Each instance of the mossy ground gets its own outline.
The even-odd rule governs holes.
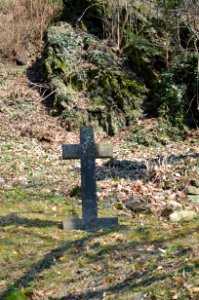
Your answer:
[[[115,299],[156,299],[160,300],[187,299],[197,300],[199,292],[199,262],[198,258],[199,248],[199,226],[197,220],[178,224],[171,223],[154,212],[153,214],[133,213],[125,209],[125,201],[138,194],[144,201],[150,198],[152,208],[155,203],[161,206],[166,197],[183,191],[183,185],[198,174],[197,139],[192,136],[189,140],[179,143],[171,143],[166,149],[163,145],[133,147],[127,140],[128,132],[122,130],[119,135],[109,139],[113,144],[115,161],[113,165],[98,162],[97,176],[99,215],[104,217],[119,216],[120,226],[109,230],[100,230],[95,232],[63,231],[59,226],[65,218],[75,218],[81,215],[81,196],[79,166],[79,161],[62,161],[61,156],[61,143],[79,143],[78,133],[68,133],[59,126],[58,119],[48,116],[41,102],[42,98],[36,91],[31,90],[23,69],[6,66],[2,74],[0,112],[1,122],[0,126],[1,136],[0,151],[1,155],[0,176],[0,201],[1,205],[0,222],[0,300],[29,300],[100,299],[108,300]],[[156,176],[148,174],[143,166],[143,159],[152,159],[158,155],[164,157],[165,153],[169,155],[175,154],[177,159],[184,155],[185,160],[175,161],[175,165],[170,165],[168,160],[156,170]],[[96,142],[104,141],[103,136],[98,136]],[[158,193],[164,195],[159,197]]]

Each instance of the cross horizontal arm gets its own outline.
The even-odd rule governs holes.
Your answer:
[[[113,148],[111,143],[104,143],[100,144],[95,144],[96,152],[96,158],[112,158],[113,156]]]
[[[81,153],[81,145],[79,144],[73,144],[69,145],[62,145],[62,151],[63,159],[80,159]],[[95,144],[96,154],[95,158],[112,158],[113,156],[113,148],[111,143],[105,143],[101,144]]]
[[[80,144],[73,144],[69,145],[62,145],[62,153],[63,159],[80,159],[81,152],[81,148]]]

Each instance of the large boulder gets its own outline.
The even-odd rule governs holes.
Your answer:
[[[66,23],[60,23],[59,25],[50,27],[46,33],[47,44],[44,63],[46,75],[55,94],[53,106],[53,113],[60,116],[63,124],[70,130],[81,125],[90,124],[97,127],[101,127],[110,135],[114,135],[119,127],[124,127],[129,125],[134,120],[140,116],[142,112],[142,105],[146,97],[147,90],[144,84],[138,80],[134,73],[125,66],[122,56],[117,54],[112,48],[107,46],[105,42],[100,40],[87,32],[77,29]]]
[[[159,35],[159,25],[162,19],[160,11],[157,14],[157,8],[153,2],[149,0],[142,1],[136,0],[106,1],[94,0],[65,0],[65,18],[74,26],[79,27],[90,33],[94,34],[101,38],[108,39],[112,41],[118,49],[123,49],[129,64],[138,75],[143,78],[147,86],[150,88],[154,88],[154,82],[157,78],[156,71],[164,66],[164,50],[162,50],[162,44],[157,46],[158,42],[155,37]]]

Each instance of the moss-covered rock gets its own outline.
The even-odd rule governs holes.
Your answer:
[[[94,0],[76,0],[78,1],[65,0],[66,12],[66,17],[74,26],[79,27],[86,31],[97,35],[101,38],[108,39],[112,41],[117,49],[125,49],[125,54],[130,64],[135,72],[144,79],[148,87],[152,87],[156,78],[156,68],[160,69],[164,64],[165,51],[163,50],[162,39],[163,29],[159,29],[160,19],[162,20],[161,14],[157,15],[157,8],[153,2],[148,0],[140,2],[139,0],[106,1]],[[159,41],[158,36],[161,35],[161,42]],[[162,32],[159,34],[159,30]]]
[[[110,135],[114,135],[119,127],[127,126],[134,120],[140,116],[142,112],[142,104],[146,97],[147,90],[143,83],[137,79],[132,71],[130,72],[124,68],[122,58],[117,55],[114,51],[103,42],[86,32],[80,30],[76,30],[68,24],[61,24],[50,27],[47,32],[47,40],[46,57],[44,63],[46,74],[51,86],[55,93],[55,98],[53,106],[53,113],[61,116],[63,124],[74,124],[66,127],[69,129],[82,125],[91,124],[96,127],[101,127]]]
[[[182,131],[187,131],[187,126],[192,127],[197,127],[199,123],[198,98],[198,55],[193,53],[191,53],[186,56],[188,57],[181,56],[177,57],[175,62],[169,69],[162,73],[157,82],[156,89],[154,95],[155,104],[159,113],[164,119],[169,121],[169,123]]]
[[[80,34],[78,34],[73,30],[69,24],[62,24],[59,26],[52,26],[48,29],[47,34],[47,40],[48,44],[47,51],[47,57],[45,61],[45,66],[47,73],[48,77],[51,78],[61,74],[67,74],[73,70],[77,64],[77,62],[81,56],[81,52],[83,44],[83,39]]]

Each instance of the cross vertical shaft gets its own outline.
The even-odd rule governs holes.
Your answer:
[[[82,211],[83,219],[87,220],[89,219],[93,219],[97,218],[97,212],[96,189],[96,181],[95,176],[96,178],[95,157],[96,157],[95,150],[94,136],[92,128],[93,127],[81,127],[80,133],[81,155],[81,173],[82,195]]]

